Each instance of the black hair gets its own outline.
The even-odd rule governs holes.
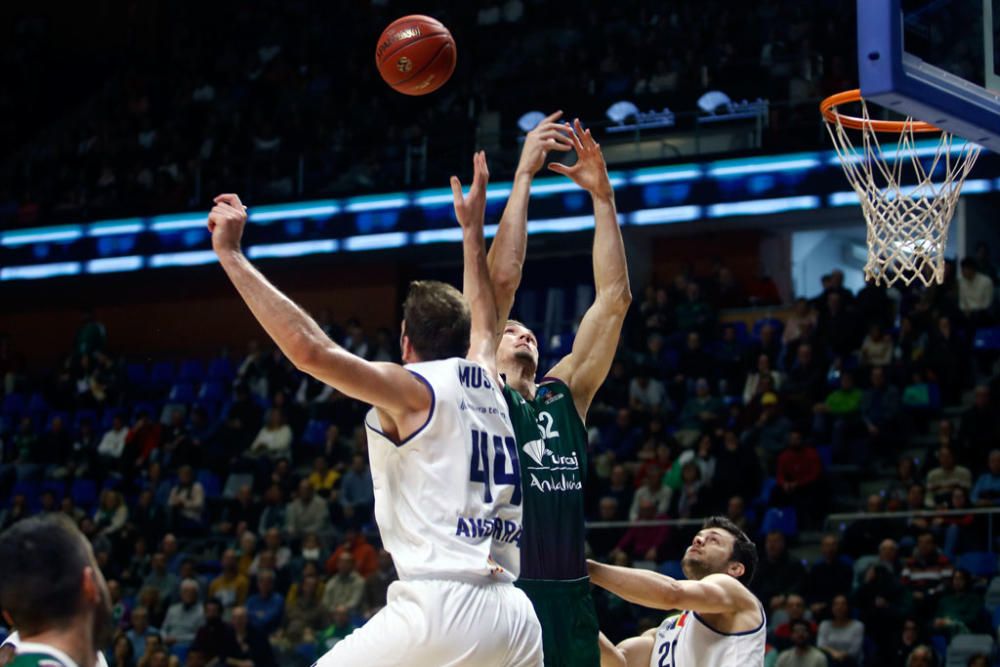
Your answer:
[[[972,256],[966,256],[961,262],[960,266],[962,269],[969,268],[975,271],[978,270],[978,263]]]
[[[84,568],[93,566],[86,537],[69,518],[60,514],[49,514],[20,521],[0,535],[0,607],[9,614],[20,631],[28,636],[70,624],[79,610]]]
[[[712,528],[720,529],[729,533],[735,537],[731,559],[744,565],[744,573],[736,579],[746,586],[752,581],[756,571],[758,562],[758,555],[756,547],[752,540],[731,520],[722,516],[713,516],[705,520],[702,526],[702,530]]]

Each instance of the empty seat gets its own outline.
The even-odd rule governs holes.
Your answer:
[[[205,371],[201,361],[193,359],[189,359],[181,362],[177,376],[177,380],[181,382],[194,383],[198,383],[202,382],[205,376]]]
[[[965,667],[971,657],[977,654],[984,654],[992,659],[995,646],[992,636],[984,634],[965,634],[954,637],[948,646],[946,663],[947,667]]]
[[[997,557],[995,553],[978,551],[961,554],[958,558],[957,562],[958,568],[967,569],[973,576],[980,577],[991,577],[997,574]]]
[[[784,508],[772,508],[768,509],[764,516],[761,527],[761,533],[765,535],[775,531],[780,532],[789,538],[794,537],[798,534],[797,525],[797,516],[795,510],[789,506]]]

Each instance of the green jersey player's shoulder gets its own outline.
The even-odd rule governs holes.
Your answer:
[[[8,667],[74,667],[64,663],[55,657],[51,655],[43,653],[35,653],[28,652],[16,654],[13,660]]]

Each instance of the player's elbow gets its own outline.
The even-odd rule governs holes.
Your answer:
[[[503,263],[503,266],[495,266],[491,272],[491,279],[498,302],[504,300],[513,296],[520,284],[522,276],[522,266],[518,263]]]
[[[670,580],[661,581],[658,596],[665,604],[664,608],[671,608],[676,609],[682,607],[683,591],[683,587],[677,580],[669,579]]]
[[[630,287],[627,280],[622,284],[613,286],[606,289],[599,295],[606,311],[610,314],[620,316],[624,316],[632,302],[632,295]]]
[[[299,371],[310,374],[318,367],[324,354],[324,346],[304,332],[294,336],[288,343],[284,351],[289,361]]]

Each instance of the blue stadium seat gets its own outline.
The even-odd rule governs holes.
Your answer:
[[[31,395],[26,407],[26,412],[36,418],[48,411],[49,407],[42,394],[36,392]]]
[[[202,485],[206,498],[210,499],[219,498],[222,494],[222,489],[221,482],[217,475],[208,470],[199,470],[197,473],[197,481]]]
[[[145,412],[151,420],[157,420],[160,414],[160,410],[155,403],[147,401],[141,401],[136,403],[133,407],[132,415],[133,419],[137,417],[140,412]]]
[[[775,318],[763,318],[756,321],[753,326],[752,334],[754,339],[759,339],[761,330],[767,325],[769,324],[775,328],[776,336],[780,339],[784,327],[784,323],[782,320]]]
[[[145,364],[135,363],[131,363],[126,366],[126,376],[130,384],[136,387],[144,387],[149,383],[149,378]]]
[[[58,504],[66,493],[66,486],[64,482],[55,480],[45,480],[41,483],[40,490],[40,494],[47,491],[53,494]]]
[[[973,341],[973,347],[977,350],[1000,350],[1000,327],[993,327],[989,328],[983,328],[976,330]]]
[[[127,411],[123,411],[122,409],[110,408],[104,411],[101,418],[99,426],[102,435],[106,431],[112,428],[114,418],[117,416],[121,416],[127,420]]]
[[[759,495],[754,501],[754,505],[762,508],[767,506],[770,500],[771,495],[774,489],[777,485],[777,480],[773,477],[768,477],[763,480]]]
[[[184,382],[196,384],[202,382],[205,376],[205,371],[201,361],[194,359],[189,359],[181,362],[177,378],[178,382]]]
[[[87,409],[76,410],[72,422],[72,427],[74,431],[78,431],[82,422],[88,421],[95,430],[98,428],[99,424],[98,414],[95,410]]]
[[[228,358],[222,357],[211,360],[209,364],[206,377],[210,380],[222,382],[230,382],[235,376],[235,372],[231,363]]]
[[[829,470],[832,465],[832,446],[828,445],[821,445],[816,447],[816,449],[825,470]]]
[[[194,386],[188,382],[179,382],[171,387],[168,397],[169,402],[188,404],[195,400],[195,393]]]
[[[174,370],[172,362],[159,362],[153,365],[150,375],[150,382],[157,387],[166,387],[173,383],[174,379]]]
[[[982,634],[961,634],[954,637],[948,646],[946,663],[947,667],[965,667],[971,657],[977,654],[985,654],[992,660],[995,649],[995,643],[992,635]]]
[[[14,393],[10,393],[5,396],[0,404],[0,412],[11,417],[18,417],[26,412],[27,402],[22,394]]]
[[[789,506],[784,508],[772,508],[768,509],[764,516],[761,527],[761,534],[765,535],[771,532],[776,531],[780,532],[790,539],[798,535],[797,516],[795,510]]]
[[[324,445],[326,432],[329,427],[330,422],[322,420],[310,419],[306,425],[301,438],[301,443],[314,447],[320,447]]]
[[[681,562],[677,560],[669,560],[662,563],[658,568],[658,572],[666,576],[676,579],[686,579],[681,566]]]
[[[86,479],[75,479],[71,486],[70,495],[76,505],[81,508],[90,509],[97,503],[97,485],[95,481]]]
[[[969,552],[959,555],[957,562],[959,568],[967,569],[973,576],[980,577],[991,577],[997,574],[998,570],[997,561],[997,555],[991,552],[976,551],[978,552]]]
[[[202,400],[219,402],[223,400],[227,397],[228,391],[226,387],[221,381],[209,380],[203,384],[198,394],[198,398]]]

